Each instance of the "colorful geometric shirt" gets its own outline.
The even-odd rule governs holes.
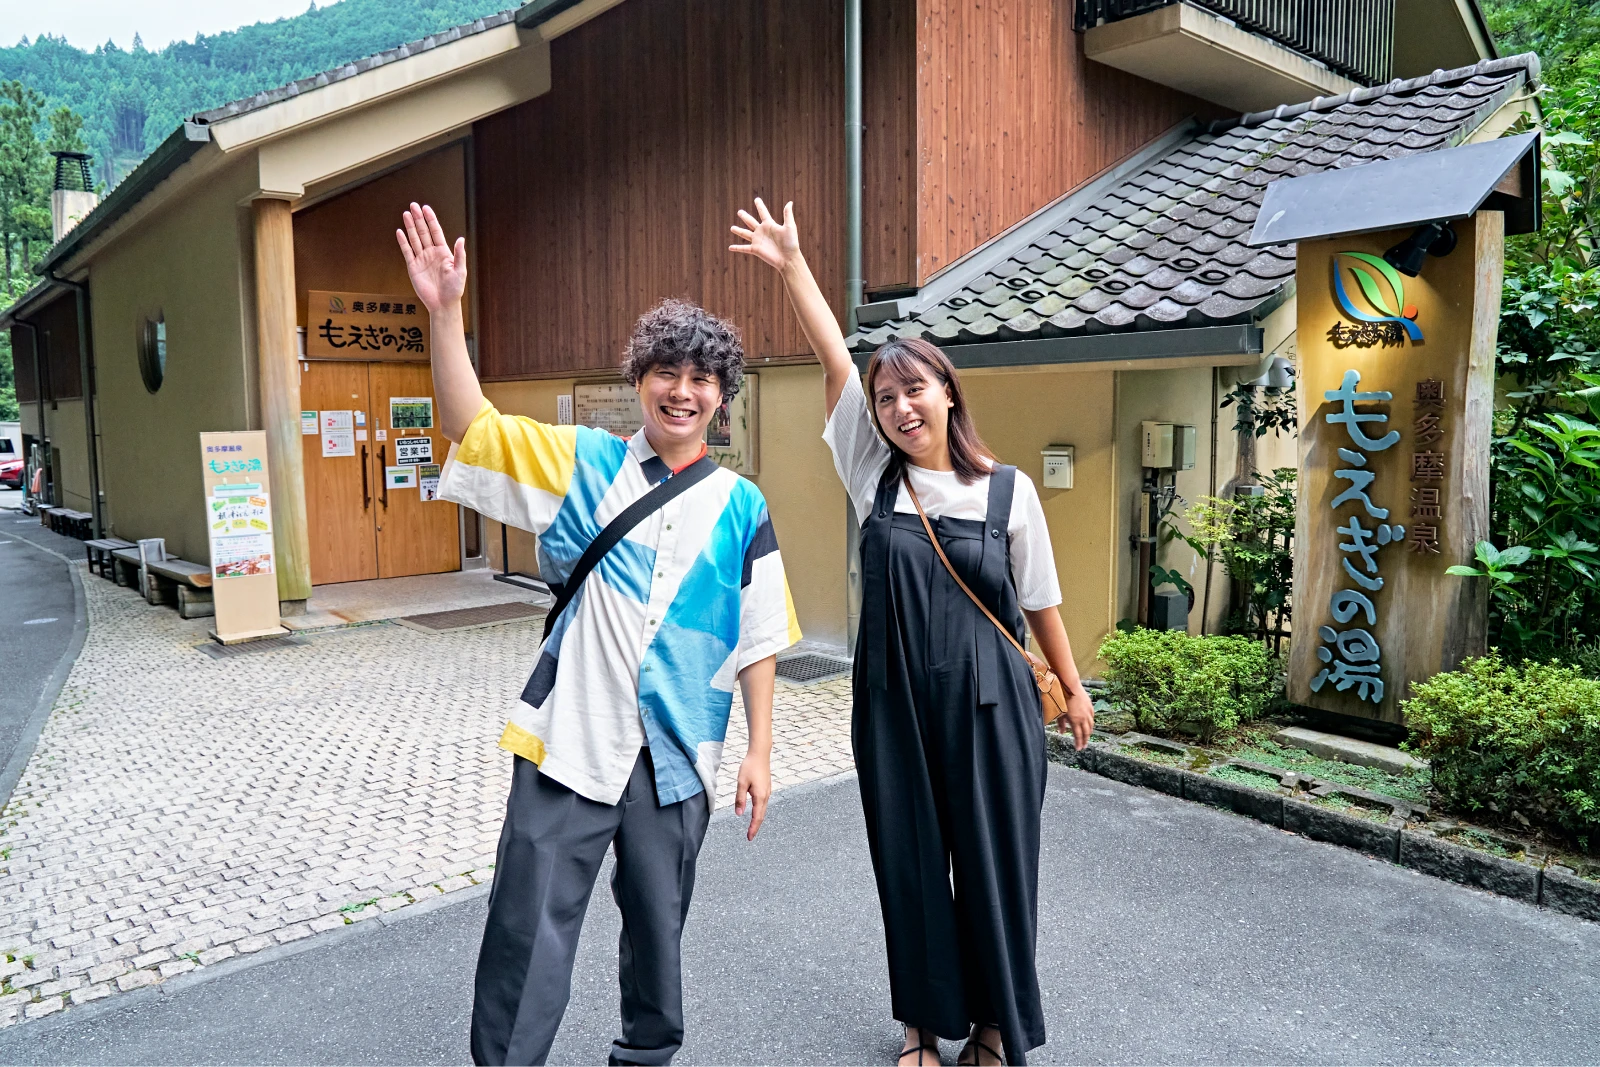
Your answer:
[[[650,746],[659,804],[676,803],[705,789],[712,803],[737,674],[747,666],[787,648],[801,637],[764,497],[753,483],[721,467],[641,522],[606,554],[555,624],[499,745],[532,761],[547,775],[583,796],[606,805],[618,803],[642,746]],[[541,576],[549,583],[564,583],[589,543],[616,515],[672,473],[649,445],[642,429],[628,440],[594,428],[548,425],[521,416],[505,416],[486,403],[459,444],[452,446],[440,477],[439,496],[536,535]]]

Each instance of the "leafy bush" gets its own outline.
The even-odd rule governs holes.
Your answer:
[[[1488,811],[1502,820],[1548,824],[1571,834],[1585,848],[1600,840],[1600,683],[1576,668],[1555,663],[1526,662],[1520,667],[1506,665],[1495,651],[1487,656],[1465,662],[1459,671],[1443,673],[1413,686],[1413,697],[1401,702],[1408,726],[1416,733],[1409,746],[1430,762],[1434,787],[1453,808],[1472,812]]]
[[[1260,478],[1261,494],[1228,498],[1202,497],[1184,513],[1191,532],[1186,535],[1176,523],[1168,523],[1167,531],[1209,559],[1220,558],[1236,589],[1226,629],[1233,633],[1253,635],[1277,651],[1289,628],[1293,563],[1292,541],[1296,514],[1296,469],[1280,468]]]
[[[1136,628],[1111,634],[1098,651],[1107,666],[1106,679],[1110,701],[1133,714],[1139,730],[1154,733],[1183,728],[1198,732],[1202,741],[1209,741],[1215,733],[1259,717],[1280,696],[1281,674],[1262,643],[1242,636],[1191,636],[1182,632]]]

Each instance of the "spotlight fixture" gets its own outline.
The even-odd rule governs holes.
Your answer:
[[[1410,237],[1385,252],[1383,258],[1399,272],[1410,277],[1416,277],[1420,272],[1428,255],[1442,257],[1453,251],[1457,243],[1457,234],[1445,221],[1433,221],[1418,227]]]

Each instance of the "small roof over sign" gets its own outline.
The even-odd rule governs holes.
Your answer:
[[[1468,217],[1481,209],[1505,211],[1507,235],[1532,232],[1539,226],[1539,133],[1531,133],[1284,179],[1269,184],[1247,245],[1272,246],[1303,240],[1374,232]]]

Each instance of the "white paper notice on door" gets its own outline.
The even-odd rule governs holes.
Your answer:
[[[324,410],[319,413],[319,425],[322,432],[337,430],[351,430],[353,426],[353,410]]]
[[[420,499],[424,501],[431,501],[439,499],[438,493],[441,470],[440,464],[417,464],[419,492]]]
[[[419,464],[432,462],[432,438],[422,437],[420,438],[398,438],[394,441],[396,461],[399,464]]]
[[[316,435],[319,431],[319,423],[318,412],[314,410],[302,410],[301,415],[301,435]]]
[[[385,468],[386,486],[390,489],[407,489],[417,487],[416,466],[391,466]]]
[[[321,434],[322,457],[355,456],[354,430],[348,428],[330,430],[325,428]]]

